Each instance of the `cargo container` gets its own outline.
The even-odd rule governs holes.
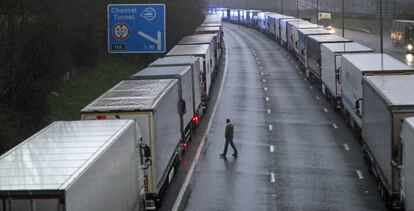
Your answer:
[[[210,49],[214,52],[215,64],[220,64],[222,54],[222,50],[221,45],[218,39],[218,34],[196,34],[198,35],[194,35],[186,36],[179,41],[178,45],[191,45],[202,44],[206,44],[210,45]],[[217,73],[218,68],[215,68],[214,75],[218,74]]]
[[[295,18],[291,16],[288,16],[276,14],[270,17],[270,22],[272,27],[270,29],[270,33],[275,35],[276,39],[276,40],[279,44],[281,41],[281,28],[280,21],[283,19],[287,20],[288,19],[295,19]],[[275,26],[274,25],[274,30],[273,27],[273,21]]]
[[[135,74],[130,77],[131,80],[140,80],[173,79],[177,79],[179,86],[179,98],[181,102],[180,105],[182,106],[180,116],[180,120],[181,140],[180,144],[184,150],[191,138],[191,131],[193,127],[192,120],[195,115],[196,117],[196,110],[193,110],[194,97],[193,82],[193,78],[192,71],[190,66],[173,66],[169,67],[163,66],[165,67],[148,67],[141,70]]]
[[[338,109],[342,107],[341,96],[342,91],[340,77],[341,63],[342,55],[346,54],[367,53],[373,52],[373,50],[356,42],[350,43],[328,43],[322,44],[321,49],[321,61],[322,65],[321,69],[322,77],[322,92],[333,105]]]
[[[222,27],[206,27],[200,26],[195,30],[195,34],[212,34],[217,35],[217,41],[219,42],[219,46],[222,47],[223,45],[223,39],[224,33],[223,35]]]
[[[258,26],[258,21],[259,17],[258,16],[261,11],[259,10],[246,10],[246,12],[244,24],[250,27],[257,28]]]
[[[287,47],[288,38],[287,37],[287,22],[293,22],[291,21],[299,22],[304,20],[300,19],[294,18],[295,19],[284,17],[279,20],[279,26],[276,28],[279,28],[279,35],[278,35],[280,40],[280,44],[285,47]]]
[[[268,30],[268,15],[272,14],[270,13],[272,12],[259,12],[258,17],[258,29],[262,32],[267,32]]]
[[[405,138],[404,147],[401,143],[400,133],[403,119],[409,117],[414,117],[414,75],[382,75],[380,76],[365,76],[363,83],[363,91],[364,99],[363,108],[364,112],[363,119],[363,130],[362,134],[363,140],[363,149],[367,156],[369,168],[374,174],[377,177],[379,192],[388,204],[393,208],[401,208],[401,175],[402,165],[403,149],[408,142],[412,143],[413,139],[407,140]],[[409,154],[412,155],[412,148],[409,148]]]
[[[307,21],[287,21],[287,37],[288,41],[287,45],[288,51],[289,51],[295,56],[296,53],[295,48],[296,44],[295,43],[297,39],[298,35],[298,29],[304,29],[321,28],[321,27],[315,24],[311,23]]]
[[[212,49],[211,51],[210,45],[206,44],[202,44],[200,45],[177,45],[172,49],[170,51],[166,56],[168,57],[175,56],[193,56],[200,57],[202,58],[203,68],[204,72],[202,72],[202,81],[206,82],[204,83],[205,87],[201,90],[205,90],[205,95],[206,101],[208,101],[210,97],[210,92],[212,81],[212,75],[214,72],[215,65],[214,60],[214,53],[211,53]]]
[[[370,53],[363,53],[361,54],[343,54],[341,63],[342,69],[340,74],[342,91],[342,101],[346,119],[351,126],[357,129],[361,129],[363,113],[363,105],[364,99],[362,85],[363,76],[372,75],[388,75],[392,74],[396,75],[401,74],[409,75],[414,73],[414,69],[394,58],[386,54]]]
[[[207,102],[205,102],[205,90],[201,90],[204,86],[205,82],[203,82],[201,76],[203,69],[202,61],[200,57],[188,56],[176,56],[170,57],[159,58],[149,65],[149,67],[154,67],[177,66],[190,66],[192,70],[193,80],[192,84],[193,86],[193,98],[194,100],[192,106],[193,111],[195,111],[197,116],[195,118],[197,125],[199,119],[203,114],[203,110],[204,110]]]
[[[142,141],[147,147],[145,151],[148,156],[145,159],[145,182],[146,204],[146,208],[154,208],[159,206],[167,187],[174,175],[180,156],[179,143],[181,138],[180,123],[179,125],[181,109],[179,97],[179,87],[177,79],[166,79],[164,80],[130,80],[121,82],[106,92],[83,109],[81,111],[81,118],[85,120],[100,119],[134,119],[138,123],[142,136]]]
[[[321,68],[321,45],[325,43],[339,43],[352,42],[352,41],[336,35],[312,35],[307,38],[306,43],[306,52],[307,50],[306,57],[307,55],[306,64],[306,77],[316,84],[317,88],[321,90],[322,85],[321,80],[322,75]]]
[[[54,122],[45,128],[4,154],[0,158],[0,211],[88,211],[95,210],[106,211],[114,211],[121,210],[130,211],[143,210],[144,190],[144,175],[140,165],[141,135],[135,121],[129,120],[114,120],[110,121],[88,121]]]
[[[402,166],[401,171],[401,193],[402,207],[406,210],[414,210],[414,201],[413,203],[414,195],[414,180],[412,179],[414,176],[414,155],[411,150],[414,149],[414,118],[410,117],[405,119],[403,124],[400,137],[401,137]]]
[[[295,41],[296,45],[296,52],[298,56],[298,59],[302,69],[306,69],[306,62],[307,58],[306,53],[306,40],[307,40],[309,36],[316,35],[327,35],[331,34],[328,30],[321,28],[312,28],[308,29],[304,28],[306,29],[299,29],[298,32],[297,40]]]
[[[269,13],[267,14],[266,15],[266,20],[267,24],[265,32],[267,36],[269,36],[272,40],[276,40],[276,22],[278,17],[280,17],[284,16],[276,13]]]

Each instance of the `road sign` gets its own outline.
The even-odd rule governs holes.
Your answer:
[[[109,4],[107,8],[108,22],[108,53],[164,53],[166,47],[165,4]]]

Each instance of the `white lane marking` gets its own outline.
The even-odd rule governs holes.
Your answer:
[[[313,89],[313,86],[309,86],[310,89]]]
[[[258,60],[257,64],[261,64],[260,60],[259,62]]]
[[[338,126],[334,123],[333,122],[333,127],[336,129],[338,129]]]
[[[327,108],[323,108],[323,110],[327,113],[328,113],[328,109]]]
[[[270,145],[270,152],[274,152],[274,146],[272,145]]]
[[[256,56],[256,60],[259,60],[258,56],[257,58]]]
[[[194,173],[195,168],[198,163],[200,159],[201,151],[202,150],[204,146],[206,141],[207,135],[211,129],[212,121],[216,114],[219,102],[221,99],[224,83],[226,81],[228,69],[228,62],[226,61],[224,69],[222,81],[221,81],[218,94],[217,99],[213,108],[212,113],[208,121],[208,124],[206,129],[202,137],[201,142],[198,148],[197,149],[195,157],[188,172],[184,182],[181,188],[176,200],[172,209],[174,211],[178,211],[180,203],[183,200],[184,194]],[[229,58],[228,55],[228,49],[226,49],[226,60]]]
[[[269,109],[267,109],[267,113],[270,114],[271,114],[271,110]]]
[[[269,101],[269,99],[270,98],[266,97],[266,101]]]
[[[264,87],[264,91],[267,91],[268,90],[267,87]]]
[[[361,179],[362,180],[364,178],[362,172],[360,170],[356,170],[356,172],[360,180]]]
[[[275,174],[274,173],[270,173],[270,182],[273,183],[275,182]]]
[[[308,81],[307,80],[305,76],[304,81]]]
[[[272,131],[273,129],[273,127],[270,123],[268,127],[269,131]]]
[[[262,71],[261,73],[262,77],[264,74]]]
[[[320,97],[316,96],[315,95],[316,100],[320,100]]]
[[[265,83],[267,81],[264,79],[262,79],[263,83]]]
[[[350,150],[349,146],[345,143],[343,145],[345,150],[348,151]]]
[[[263,69],[263,67],[261,66],[259,66],[259,69]]]

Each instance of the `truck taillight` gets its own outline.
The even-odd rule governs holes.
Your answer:
[[[98,120],[106,120],[107,118],[107,116],[105,115],[97,115],[96,118]]]
[[[180,143],[180,148],[182,149],[186,149],[188,145],[187,143],[183,142],[184,143]]]
[[[193,115],[192,121],[194,122],[192,123],[198,123],[199,119],[198,115]]]

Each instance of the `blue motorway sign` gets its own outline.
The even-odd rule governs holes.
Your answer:
[[[108,22],[108,53],[164,53],[166,48],[165,4],[109,4],[107,8]]]

